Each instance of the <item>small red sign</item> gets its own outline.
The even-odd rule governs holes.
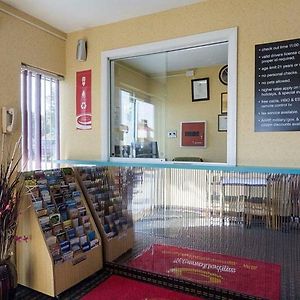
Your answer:
[[[87,70],[85,71],[81,71],[76,73],[76,128],[83,130],[92,128],[92,124],[91,103],[91,70]]]
[[[206,122],[204,121],[198,121],[196,122],[182,122],[181,125],[181,146],[192,146],[205,147],[206,145],[205,141],[206,139],[205,133],[206,126]]]

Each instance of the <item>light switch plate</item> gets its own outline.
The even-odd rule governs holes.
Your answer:
[[[176,138],[177,136],[177,131],[175,130],[170,130],[172,131],[168,131],[168,138]]]

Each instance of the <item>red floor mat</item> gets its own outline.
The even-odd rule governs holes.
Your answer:
[[[208,252],[204,252],[190,249],[164,245],[159,245],[155,244],[141,253],[141,254],[128,264],[130,266],[139,269],[180,278],[203,284],[211,285],[253,296],[261,297],[273,300],[278,300],[280,297],[280,266],[276,264],[266,263],[262,261],[258,261]]]
[[[83,297],[82,300],[118,300],[116,299],[125,300],[189,300],[199,300],[200,298],[173,291],[168,289],[159,287],[151,284],[145,283],[138,281],[115,275],[112,275],[111,277],[102,283],[96,288]]]

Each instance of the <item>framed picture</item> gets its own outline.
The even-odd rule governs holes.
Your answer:
[[[209,78],[203,78],[199,79],[194,79],[191,81],[192,87],[192,101],[202,101],[209,100]]]
[[[221,93],[221,114],[227,114],[227,92],[223,92],[225,93]]]
[[[225,115],[219,114],[218,117],[218,131],[221,132],[226,132],[227,130],[227,115]]]
[[[206,121],[191,121],[187,122],[181,122],[181,142],[180,146],[182,147],[189,146],[206,148]]]

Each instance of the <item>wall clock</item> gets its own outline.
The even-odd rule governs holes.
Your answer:
[[[226,65],[222,67],[219,72],[219,80],[225,85],[229,84],[228,83],[228,65]]]

